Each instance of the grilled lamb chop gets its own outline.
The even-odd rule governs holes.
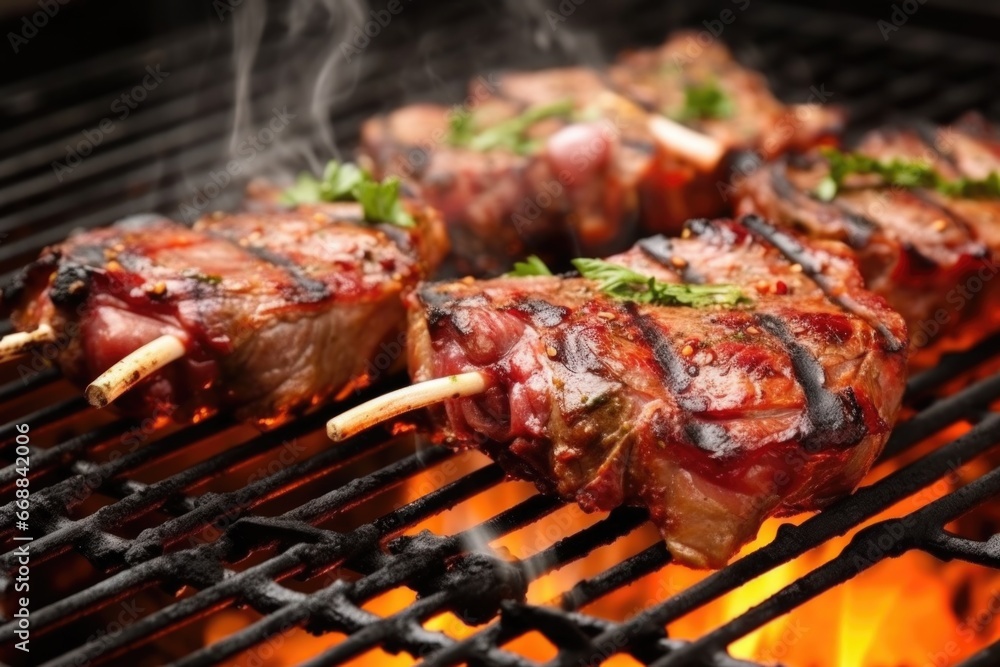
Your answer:
[[[706,45],[697,32],[679,32],[657,48],[624,53],[609,70],[608,77],[617,91],[654,113],[664,114],[713,139],[731,154],[751,151],[757,161],[770,160],[788,150],[802,150],[826,143],[833,143],[845,123],[842,109],[816,104],[785,105],[775,98],[762,75],[739,64],[725,45],[715,39]],[[720,215],[728,212],[730,206],[719,186],[730,178],[731,160],[722,160],[714,170],[695,164],[673,149],[670,140],[658,141],[657,168],[647,179],[643,194],[643,220],[646,231],[677,233],[687,219]]]
[[[473,82],[468,99],[477,101],[471,112],[428,104],[412,105],[366,122],[362,128],[361,159],[377,176],[398,175],[419,185],[421,196],[441,211],[447,221],[458,270],[483,275],[496,275],[527,252],[539,253],[555,263],[580,254],[600,254],[625,247],[637,231],[637,188],[653,149],[642,111],[608,90],[594,71],[578,68],[504,74],[492,83],[481,78]],[[503,131],[521,122],[523,132]],[[468,125],[464,140],[459,128]],[[523,122],[533,116],[540,117],[534,122]]]
[[[839,129],[840,114],[814,105],[783,106],[772,97],[761,77],[739,66],[722,46],[710,47],[705,58],[679,60],[692,37],[684,32],[656,50],[627,54],[606,72],[582,68],[553,69],[537,72],[514,72],[471,83],[466,110],[419,103],[370,120],[362,127],[361,158],[376,176],[397,175],[418,183],[423,197],[445,214],[460,270],[489,275],[509,268],[512,260],[532,251],[558,264],[578,255],[602,255],[627,248],[641,229],[677,232],[686,218],[722,214],[726,207],[717,184],[727,179],[728,153],[755,150],[764,159],[791,147],[813,146]],[[727,105],[716,109],[697,99],[707,85]],[[536,114],[543,117],[512,134],[509,128]],[[687,96],[697,100],[684,107]]]
[[[416,382],[478,370],[488,378],[486,393],[447,401],[433,413],[446,439],[477,446],[501,463],[510,474],[534,481],[540,489],[577,502],[586,510],[609,510],[622,504],[646,506],[677,561],[700,567],[720,567],[754,536],[765,517],[821,508],[857,485],[883,447],[901,403],[906,365],[906,326],[881,298],[866,291],[850,251],[839,242],[805,242],[750,215],[740,224],[730,221],[693,221],[681,239],[652,237],[608,261],[668,283],[737,284],[754,302],[745,307],[649,305],[615,299],[582,276],[511,278],[426,284],[408,296],[410,368]]]
[[[70,380],[85,384],[128,354],[165,333],[182,340],[185,356],[153,374],[115,404],[133,414],[171,414],[180,421],[201,417],[223,407],[264,427],[367,382],[367,362],[385,340],[397,337],[406,321],[400,295],[432,272],[446,251],[443,226],[434,210],[411,203],[407,205],[417,224],[411,228],[362,224],[360,204],[338,203],[308,208],[210,215],[191,228],[156,216],[134,216],[109,227],[78,232],[61,244],[49,248],[4,288],[2,305],[19,330],[33,330],[45,322],[58,334],[58,364]]]
[[[760,212],[780,224],[796,228],[815,238],[842,240],[855,249],[868,287],[886,298],[908,321],[914,348],[929,348],[925,359],[950,346],[946,333],[955,331],[960,323],[975,320],[977,333],[984,335],[1000,325],[1000,318],[988,304],[997,302],[997,286],[993,284],[1000,252],[1000,199],[949,196],[931,187],[903,187],[871,174],[849,175],[832,200],[824,201],[815,192],[830,172],[828,160],[817,153],[778,160],[746,178],[737,188],[740,212]],[[954,126],[936,129],[900,128],[875,131],[862,138],[855,152],[888,164],[895,160],[928,166],[943,179],[984,179],[991,173],[1000,173],[1000,142],[982,120],[970,117]]]

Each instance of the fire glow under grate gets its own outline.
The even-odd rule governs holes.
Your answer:
[[[873,628],[851,629],[848,601],[829,602],[831,629],[771,622],[837,594],[838,584],[911,562],[917,553],[967,564],[956,592],[931,627],[948,626],[915,656],[899,654],[900,664],[982,666],[1000,664],[1000,622],[991,602],[1000,600],[1000,520],[995,511],[1000,475],[1000,375],[988,373],[1000,357],[1000,338],[953,355],[909,380],[906,413],[865,487],[820,514],[766,527],[760,539],[731,565],[713,574],[692,574],[670,565],[670,554],[648,529],[644,512],[629,507],[592,517],[504,478],[500,468],[478,455],[425,445],[412,434],[393,439],[377,430],[332,447],[321,434],[325,419],[373,395],[370,391],[262,435],[217,416],[184,428],[122,420],[96,413],[53,371],[11,363],[0,391],[3,505],[0,510],[6,602],[12,600],[18,561],[16,535],[17,424],[30,424],[32,587],[33,664],[309,664],[529,665],[642,664],[662,665],[883,664],[884,655],[913,648],[884,636],[894,620],[863,617]],[[0,135],[8,149],[0,165],[0,268],[9,272],[75,227],[98,225],[146,208],[174,212],[191,198],[191,183],[205,183],[228,142],[234,77],[224,37],[219,55],[206,67],[198,37],[118,54],[33,84],[54,106],[75,98],[39,123],[16,86],[0,93],[18,126]],[[870,23],[796,8],[759,8],[727,34],[747,62],[772,76],[779,94],[804,96],[802,74],[784,67],[789,52],[863,124],[883,121],[899,109],[947,121],[968,107],[1000,112],[993,86],[1000,67],[989,48],[970,40],[893,35],[890,66],[880,71],[865,65],[882,47]],[[76,169],[53,198],[50,162],[61,156],[65,138],[101,119],[108,96],[78,98],[80,87],[115,91],[158,59],[170,74],[156,98]],[[350,140],[358,121],[385,104],[392,66],[372,69],[338,113],[337,140]],[[282,99],[270,90],[297,65],[264,38],[262,71],[255,71],[249,97],[255,117],[265,118]],[[436,76],[448,73],[459,45],[438,54]],[[463,26],[465,36],[490,33],[491,21],[478,18]],[[18,623],[6,617],[0,632],[2,646],[11,646]],[[905,597],[910,579],[900,575],[896,595]],[[965,632],[982,617],[984,626],[963,643]],[[656,10],[633,20],[653,24]],[[947,95],[932,92],[945,81],[951,86]],[[900,637],[927,631],[903,627]],[[822,663],[833,645],[840,655]],[[747,592],[733,607],[731,593]]]

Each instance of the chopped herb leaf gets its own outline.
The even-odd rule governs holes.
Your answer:
[[[470,112],[460,108],[455,108],[452,113],[449,119],[449,128],[448,143],[455,146],[464,146],[469,144],[475,133],[473,114]]]
[[[380,183],[354,164],[331,161],[325,167],[321,180],[309,174],[301,174],[294,185],[284,191],[281,201],[285,204],[292,205],[339,201],[357,201],[362,205],[364,220],[373,223],[385,222],[404,227],[411,227],[415,224],[412,217],[406,212],[399,198],[399,180],[393,177],[388,178]]]
[[[908,188],[919,188],[932,189],[948,196],[960,198],[1000,198],[1000,174],[992,172],[984,179],[961,178],[950,180],[942,177],[929,163],[896,159],[884,161],[858,154],[842,152],[832,148],[825,148],[821,150],[829,165],[829,173],[816,188],[815,195],[825,202],[834,198],[848,176],[852,174],[877,174],[886,185]]]
[[[703,307],[718,304],[732,306],[750,302],[735,285],[676,284],[659,281],[653,277],[644,275],[625,267],[597,259],[580,258],[572,261],[574,265],[584,278],[598,281],[600,289],[611,296],[619,299],[664,306],[676,306],[681,305]]]
[[[683,121],[730,118],[734,112],[734,105],[732,100],[718,85],[715,81],[708,81],[700,84],[690,84],[685,89],[685,99],[683,109],[675,116],[679,120]]]
[[[517,277],[540,276],[552,276],[553,274],[540,258],[535,255],[530,255],[525,261],[514,262],[513,270],[507,273],[506,276]]]
[[[570,119],[574,111],[573,100],[563,100],[553,103],[529,108],[519,115],[499,122],[487,128],[477,129],[474,117],[470,114],[455,113],[450,120],[449,144],[483,152],[498,149],[506,149],[519,154],[529,154],[539,149],[540,143],[526,136],[531,127],[541,121],[551,118]]]
[[[362,205],[365,220],[372,222],[386,222],[402,227],[413,227],[415,223],[412,217],[404,209],[398,195],[400,184],[399,180],[393,176],[380,183],[370,180],[359,183],[354,189],[355,197]]]

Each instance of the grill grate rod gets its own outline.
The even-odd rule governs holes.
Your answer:
[[[955,667],[995,667],[995,665],[1000,664],[1000,641],[994,643],[973,655]]]
[[[789,526],[781,528],[775,541],[743,558],[656,607],[640,613],[644,615],[661,614],[648,622],[638,618],[620,626],[615,623],[606,634],[593,641],[592,651],[614,653],[624,642],[638,641],[655,628],[659,628],[795,557],[842,533],[924,487],[1000,443],[1000,415],[993,415],[967,434],[924,458],[901,469],[812,517],[798,527]],[[427,657],[424,664],[428,667],[455,664],[478,656],[479,647],[494,640],[506,641],[517,635],[499,632],[500,624],[495,624],[445,650]],[[655,546],[607,570],[595,579],[600,582],[606,580],[627,584],[669,562],[669,552],[657,550]],[[582,582],[570,592],[576,609],[613,590],[604,585],[592,591],[587,591],[587,582]],[[586,655],[567,655],[566,659],[553,664],[571,665]],[[837,521],[830,520],[847,516],[847,520]]]
[[[472,576],[458,581],[462,586],[448,587],[391,616],[381,618],[375,615],[364,625],[357,628],[339,628],[343,630],[354,630],[344,641],[313,659],[309,664],[322,665],[339,664],[383,643],[395,641],[402,626],[416,632],[422,622],[435,615],[459,606],[484,583]],[[496,568],[514,568],[528,584],[557,568],[584,557],[600,546],[609,544],[633,531],[645,522],[648,516],[646,512],[632,508],[620,508],[601,521],[513,565],[495,561]],[[321,604],[324,597],[329,594],[335,600],[345,593],[339,590],[334,593],[332,587],[309,596],[312,604]],[[212,654],[217,657],[230,657],[249,647],[244,643],[238,650]],[[253,625],[219,643],[228,643],[232,639],[238,644],[238,635],[255,631]],[[210,663],[193,661],[189,665],[202,665]],[[483,594],[497,587],[487,586]],[[471,591],[465,588],[471,584]]]
[[[697,655],[724,648],[732,642],[831,588],[848,580],[888,557],[897,557],[908,550],[926,548],[927,543],[937,539],[943,526],[1000,493],[1000,468],[996,468],[978,479],[902,518],[879,522],[860,531],[838,556],[787,586],[764,602],[659,661],[653,667],[680,667],[693,664]],[[981,543],[979,549],[980,561],[993,568],[1000,568],[1000,553],[987,554],[986,543]],[[994,417],[994,425],[1000,425],[1000,414]],[[951,552],[948,557],[962,557],[959,553]],[[878,554],[878,558],[870,559],[872,553]]]
[[[847,531],[961,466],[1000,443],[1000,414],[993,413],[959,438],[848,497],[834,504],[826,510],[811,517],[798,526],[783,526],[773,542],[714,573],[667,601],[643,611],[611,632],[598,636],[593,643],[594,650],[616,652],[617,646],[640,637],[654,627],[662,627],[766,572]],[[563,655],[550,665],[572,665],[580,656]],[[428,660],[427,665],[453,664],[453,660],[444,661]]]
[[[490,465],[432,492],[375,522],[345,534],[320,531],[307,524],[302,524],[302,529],[320,538],[315,544],[301,543],[265,562],[240,573],[219,574],[212,580],[188,582],[204,590],[143,618],[127,628],[118,636],[87,644],[53,660],[50,665],[73,665],[78,660],[108,659],[135,645],[192,620],[194,616],[210,611],[218,605],[240,598],[271,613],[264,620],[282,619],[315,610],[284,606],[287,601],[284,597],[275,597],[268,582],[281,575],[290,576],[310,567],[326,566],[376,550],[379,540],[388,535],[396,534],[420,520],[442,511],[500,481],[503,476],[498,466]],[[420,549],[419,567],[416,558],[394,558],[392,571],[380,570],[357,583],[359,596],[375,595],[394,586],[398,577],[411,576],[434,565],[442,556],[458,552],[463,541],[459,535],[436,542],[428,548]],[[504,512],[478,527],[487,533],[505,534],[556,509],[562,504],[550,498],[536,496]],[[209,557],[230,541],[229,535],[252,523],[243,519],[234,524],[220,541],[195,550],[199,559]],[[190,552],[177,552],[148,563],[162,562],[172,556],[179,559],[191,558]],[[406,459],[419,471],[420,457],[414,455]],[[183,579],[188,571],[178,568],[173,576]],[[442,457],[451,453],[444,447],[424,452],[440,450]],[[328,496],[362,484],[350,484]]]
[[[962,400],[968,392],[963,392],[962,394],[958,394],[941,402],[949,401],[957,403],[962,403]],[[923,432],[925,435],[928,431],[921,429],[916,431],[916,429],[912,432],[917,433]],[[989,383],[989,380],[985,381]]]
[[[228,535],[241,532],[249,523],[249,519],[239,519],[229,527],[218,541],[204,544],[189,550],[164,554],[126,569],[87,589],[33,612],[33,619],[40,633],[46,632],[66,618],[83,614],[157,581],[172,581],[178,588],[189,577],[192,585],[201,584],[205,589],[141,620],[127,630],[131,633],[141,631],[146,624],[161,632],[167,632],[173,627],[230,600],[243,596],[251,599],[264,580],[290,576],[322,562],[321,555],[330,547],[303,541],[273,558],[244,571],[224,573],[221,567],[215,567],[216,580],[198,581],[197,568],[189,568],[189,564],[221,562],[236,545]],[[486,467],[435,491],[384,516],[376,525],[363,527],[336,541],[356,551],[373,548],[382,537],[398,532],[422,519],[441,511],[453,503],[479,492],[483,486],[499,480],[502,476],[498,468]],[[313,504],[315,511],[330,512],[374,496],[385,488],[419,472],[427,463],[442,460],[452,453],[444,448],[432,448],[419,455],[412,455],[369,475],[357,479],[316,499]],[[0,641],[12,636],[14,625],[0,626]],[[118,650],[128,644],[127,640],[115,643]],[[99,643],[89,645],[89,651],[102,648]],[[85,645],[77,651],[87,651]]]

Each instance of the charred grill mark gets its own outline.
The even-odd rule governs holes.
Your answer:
[[[403,252],[409,254],[414,251],[413,244],[413,236],[406,230],[396,225],[385,223],[380,223],[374,227],[384,235]]]
[[[417,295],[424,308],[425,315],[429,326],[437,326],[444,319],[450,318],[453,312],[455,303],[455,299],[447,295],[442,293],[434,286],[429,286],[418,289]]]
[[[555,305],[543,300],[529,296],[520,300],[514,308],[530,317],[534,326],[539,327],[551,328],[556,326],[563,322],[570,313],[568,309],[564,307]]]
[[[677,404],[687,413],[688,419],[684,427],[684,431],[691,444],[718,457],[724,457],[737,449],[728,432],[720,425],[707,422],[691,413],[699,409],[696,401],[682,395],[691,387],[693,377],[697,374],[697,367],[685,364],[653,321],[639,312],[636,303],[626,303],[623,308],[634,323],[648,345]]]
[[[742,218],[742,223],[758,237],[775,248],[789,261],[802,267],[803,273],[815,283],[829,300],[847,312],[862,319],[878,331],[885,341],[886,349],[891,352],[898,352],[904,350],[905,344],[889,330],[884,323],[875,320],[871,315],[858,308],[853,300],[846,298],[842,295],[835,294],[820,265],[809,251],[793,237],[777,229],[756,215],[749,215]]]
[[[777,339],[782,345],[789,356],[796,379],[804,391],[806,402],[806,409],[811,429],[801,439],[802,445],[809,451],[818,451],[830,446],[837,447],[847,447],[858,443],[867,433],[862,410],[853,391],[849,389],[842,394],[832,392],[825,385],[825,373],[819,361],[806,347],[799,343],[781,319],[771,314],[756,314],[755,319],[759,326]]]
[[[258,258],[282,269],[292,280],[298,289],[298,301],[302,303],[317,303],[328,299],[332,296],[327,285],[304,274],[301,268],[290,259],[260,246],[248,245],[245,249]]]
[[[453,296],[440,291],[432,285],[418,292],[419,299],[423,304],[428,326],[435,327],[446,321],[462,336],[473,336],[474,330],[470,312],[478,308],[487,307],[488,303],[486,298],[481,294],[470,296]]]
[[[749,235],[742,226],[733,225],[723,220],[702,219],[692,219],[685,223],[685,229],[695,237],[706,241],[720,244],[727,249],[733,248]]]
[[[641,240],[638,244],[640,250],[647,256],[668,268],[677,272],[685,283],[704,283],[704,277],[692,269],[690,263],[674,254],[674,247],[671,240],[661,235]],[[676,257],[682,262],[679,266],[673,262]]]
[[[862,248],[868,245],[874,233],[879,230],[878,224],[873,220],[845,209],[834,201],[828,204],[835,209],[846,223],[848,244],[854,248]],[[801,198],[812,196],[803,194],[791,184],[787,177],[787,161],[779,160],[771,171],[771,184],[776,194],[781,198],[794,203]]]
[[[924,205],[934,209],[940,217],[950,219],[954,225],[962,229],[974,246],[970,249],[969,256],[975,259],[986,259],[991,254],[987,245],[979,240],[979,235],[976,227],[965,218],[954,213],[944,205],[934,200],[931,194],[923,190],[911,190],[910,195]],[[908,252],[916,253],[911,244],[903,244]],[[939,266],[935,262],[935,267]]]

